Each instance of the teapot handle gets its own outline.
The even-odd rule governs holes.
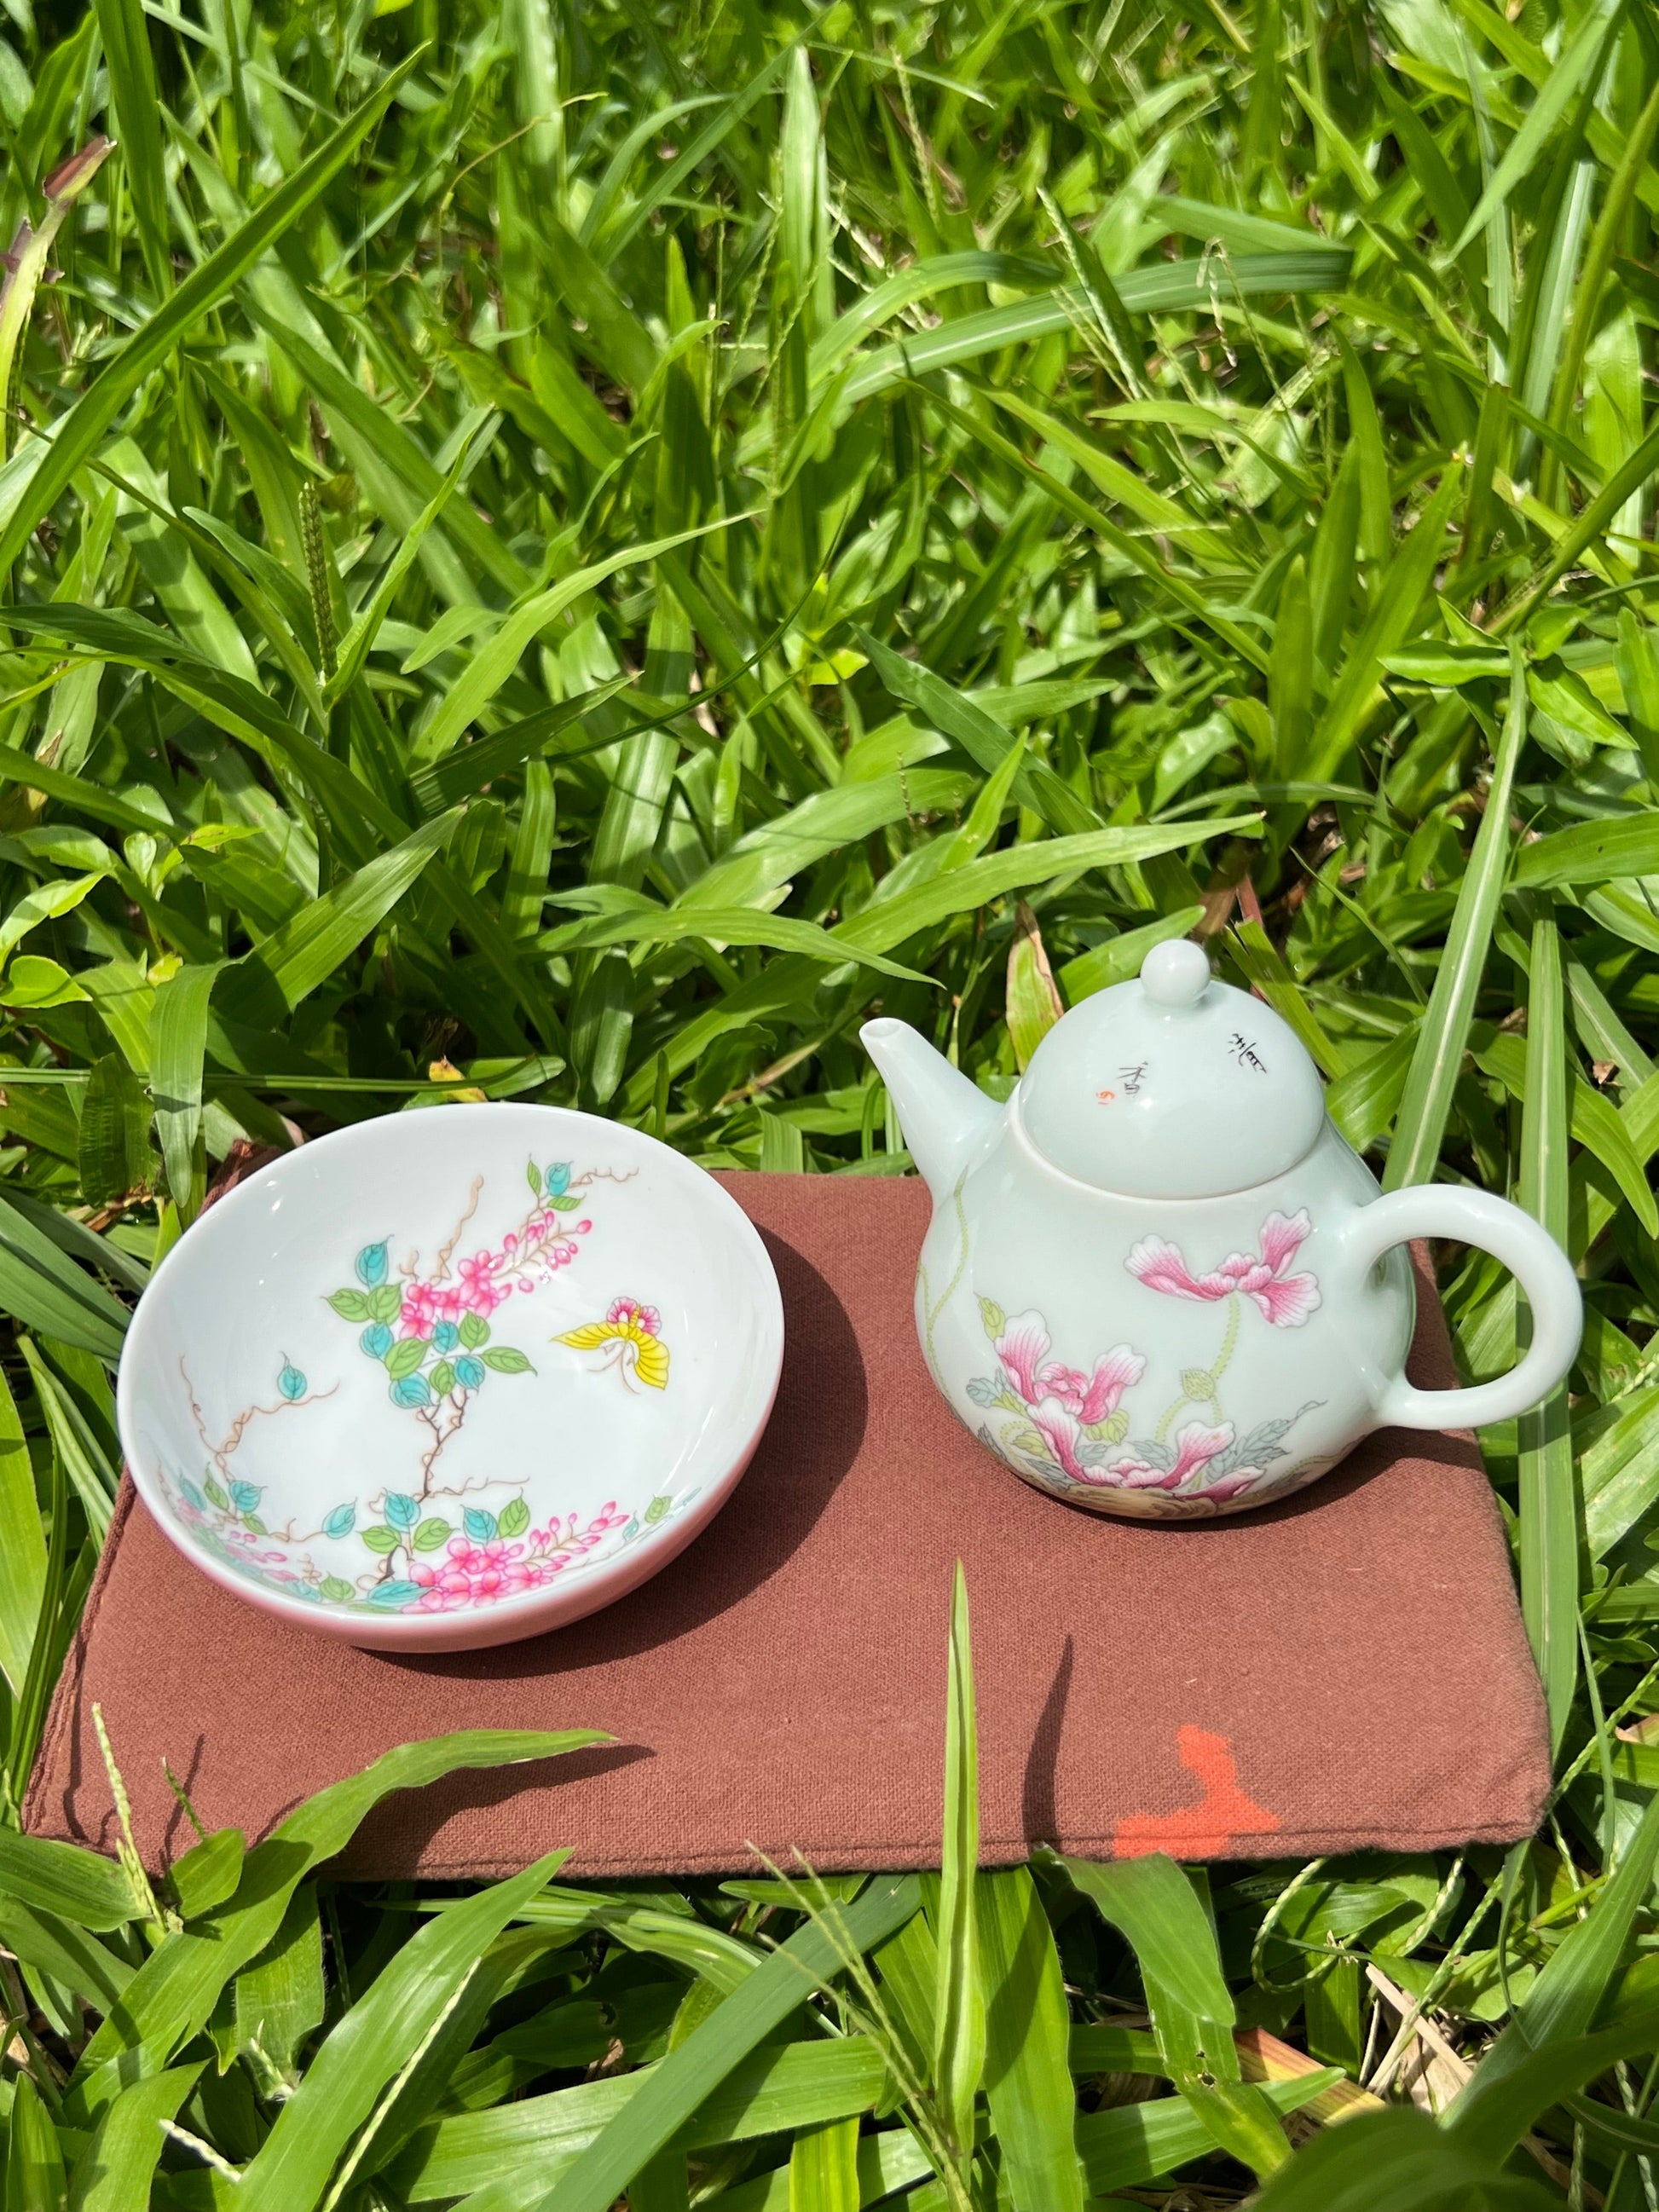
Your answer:
[[[1423,1391],[1399,1376],[1388,1384],[1377,1403],[1378,1425],[1432,1430],[1480,1425],[1507,1419],[1534,1407],[1549,1395],[1567,1373],[1578,1348],[1583,1326],[1582,1296],[1571,1263],[1551,1234],[1516,1206],[1483,1192],[1455,1184],[1429,1184],[1401,1188],[1358,1209],[1347,1227],[1344,1240],[1350,1262],[1362,1276],[1388,1249],[1417,1237],[1454,1238],[1493,1254],[1516,1278],[1530,1306],[1533,1342],[1516,1367],[1491,1381],[1469,1388]]]

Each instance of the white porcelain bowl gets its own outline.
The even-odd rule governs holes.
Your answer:
[[[761,1237],[730,1195],[706,1173],[635,1129],[567,1109],[507,1103],[452,1106],[376,1119],[304,1146],[255,1176],[211,1207],[159,1267],[131,1323],[117,1384],[119,1426],[128,1467],[145,1504],[178,1548],[225,1589],[282,1618],[367,1647],[436,1651],[510,1642],[584,1616],[634,1589],[672,1559],[719,1510],[750,1461],[773,1407],[784,1346],[781,1294]]]

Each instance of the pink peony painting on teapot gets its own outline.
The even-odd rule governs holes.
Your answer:
[[[1200,1512],[1234,1504],[1258,1488],[1276,1484],[1275,1463],[1290,1458],[1285,1438],[1316,1400],[1287,1416],[1258,1423],[1242,1437],[1224,1413],[1219,1385],[1238,1344],[1243,1311],[1248,1303],[1273,1328],[1297,1328],[1322,1303],[1316,1276],[1291,1271],[1291,1263],[1310,1231],[1310,1216],[1304,1208],[1291,1215],[1274,1211],[1262,1224],[1257,1254],[1232,1253],[1203,1273],[1194,1274],[1179,1247],[1155,1234],[1137,1241],[1123,1264],[1147,1288],[1172,1297],[1228,1306],[1221,1344],[1208,1368],[1182,1370],[1180,1394],[1165,1406],[1149,1434],[1132,1437],[1134,1422],[1123,1401],[1145,1379],[1147,1359],[1127,1343],[1115,1346],[1080,1368],[1051,1357],[1054,1340],[1043,1315],[1034,1309],[1012,1316],[990,1300],[981,1298],[981,1321],[998,1364],[995,1374],[970,1380],[969,1395],[984,1411],[1008,1415],[994,1435],[988,1424],[980,1426],[980,1438],[1017,1472],[1065,1495],[1103,1491],[1158,1493],[1161,1510]]]

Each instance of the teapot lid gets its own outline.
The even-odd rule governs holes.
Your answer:
[[[1326,1114],[1322,1082],[1313,1060],[1288,1024],[1263,1001],[1213,979],[1202,946],[1183,939],[1158,945],[1147,955],[1137,979],[1099,992],[1069,1012],[1040,1043],[1018,1089],[1018,1112],[1029,1138],[1050,1163],[1079,1182],[1126,1195],[1172,1199],[1218,1196],[1253,1187],[1290,1169],[1312,1148]]]

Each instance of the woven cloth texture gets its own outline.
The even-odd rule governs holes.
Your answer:
[[[599,1614],[538,1639],[471,1654],[377,1656],[289,1628],[223,1593],[179,1556],[125,1485],[81,1631],[57,1695],[24,1814],[31,1832],[112,1848],[116,1819],[91,1712],[100,1705],[147,1863],[158,1869],[194,1840],[162,1765],[166,1761],[204,1822],[262,1836],[302,1798],[404,1740],[478,1727],[605,1729],[612,1747],[444,1783],[384,1801],[337,1864],[353,1877],[497,1875],[562,1844],[573,1877],[756,1871],[755,1846],[783,1863],[798,1850],[820,1871],[939,1864],[947,1624],[953,1563],[965,1564],[978,1694],[983,1862],[1016,1862],[1039,1841],[1101,1858],[1163,1849],[1186,1858],[1271,1857],[1516,1840],[1534,1828],[1550,1780],[1546,1724],[1495,1502],[1468,1437],[1381,1432],[1307,1492],[1257,1514],[1172,1526],[1091,1516],[1022,1485],[956,1424],[926,1375],[911,1317],[913,1274],[930,1201],[917,1181],[732,1174],[721,1177],[763,1232],[782,1285],[787,1336],[782,1389],[762,1448],[726,1509],[684,1553],[641,1589]],[[1425,1387],[1455,1381],[1443,1319],[1419,1254],[1422,1294],[1410,1373]]]

